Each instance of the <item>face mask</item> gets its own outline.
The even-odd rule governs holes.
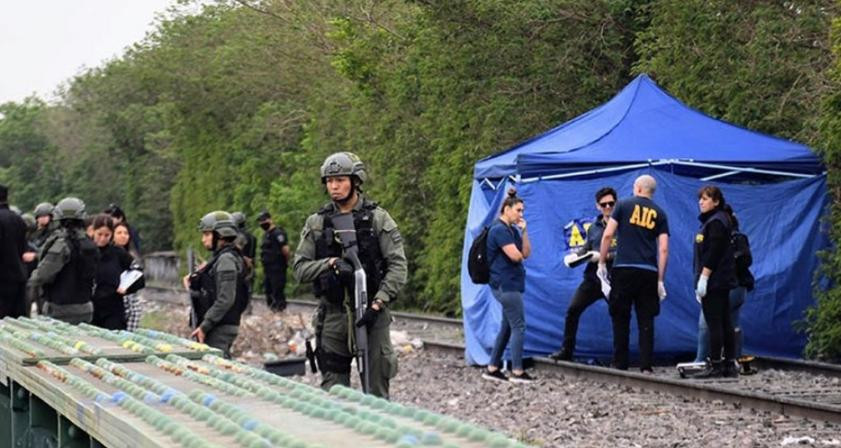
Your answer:
[[[271,225],[271,224],[267,222],[264,222],[259,224],[261,228],[265,231],[268,231]]]

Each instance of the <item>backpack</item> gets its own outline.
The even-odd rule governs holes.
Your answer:
[[[755,280],[749,268],[752,263],[752,256],[748,236],[735,230],[731,234],[731,244],[734,250],[735,264],[737,279],[740,286],[745,287],[748,291],[752,291],[755,286]]]
[[[490,228],[486,226],[478,236],[473,241],[469,251],[467,264],[468,268],[468,272],[472,282],[476,284],[485,284],[489,283],[490,275],[490,267],[488,263],[487,250],[487,239]]]

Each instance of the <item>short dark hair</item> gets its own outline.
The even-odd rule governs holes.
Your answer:
[[[506,207],[512,207],[520,203],[524,202],[522,198],[518,197],[516,189],[512,187],[508,190],[507,195],[505,199],[501,208],[500,213],[502,213]]]
[[[100,228],[105,227],[112,231],[114,230],[114,220],[110,215],[106,214],[97,214],[93,219],[91,224],[95,230]]]
[[[613,196],[614,200],[618,199],[616,191],[611,187],[603,187],[596,192],[595,197],[597,204],[604,196],[611,195]]]
[[[104,211],[104,213],[110,215],[111,217],[118,218],[125,220],[125,214],[123,210],[117,204],[111,203]]]

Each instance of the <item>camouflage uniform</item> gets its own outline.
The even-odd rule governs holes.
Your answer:
[[[319,288],[318,283],[335,275],[328,263],[329,257],[319,256],[317,247],[321,244],[333,242],[325,240],[325,223],[339,211],[338,206],[331,202],[319,212],[309,216],[303,228],[293,262],[295,277],[301,282],[314,282],[320,302],[313,324],[316,331],[318,360],[322,375],[322,388],[328,389],[335,384],[350,386],[350,363],[355,351],[353,300],[352,286],[335,279],[333,288]],[[377,248],[383,262],[377,289],[369,288],[370,301],[379,300],[386,304],[396,297],[407,279],[407,265],[402,239],[395,222],[387,211],[369,200],[360,193],[353,210],[354,216],[369,217]],[[383,307],[374,323],[368,331],[370,393],[385,398],[389,397],[389,382],[398,372],[397,358],[391,343],[389,331],[392,318],[387,307]],[[366,273],[370,280],[375,273],[366,268]],[[364,266],[373,260],[361,259]],[[357,224],[357,236],[361,233]]]

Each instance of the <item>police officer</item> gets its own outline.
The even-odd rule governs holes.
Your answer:
[[[350,385],[350,364],[355,351],[354,325],[367,325],[368,341],[370,393],[385,398],[389,397],[389,381],[397,374],[397,360],[389,336],[391,317],[387,306],[406,282],[407,266],[402,239],[396,224],[387,211],[363,195],[361,187],[366,178],[365,166],[355,154],[341,151],[328,157],[321,167],[321,177],[331,201],[316,213],[309,216],[303,228],[293,263],[295,277],[301,282],[313,282],[315,294],[320,302],[314,321],[316,333],[316,351],[322,376],[321,388],[328,389],[334,384]],[[332,219],[338,215],[352,213],[360,259],[366,273],[369,304],[364,321],[354,324],[353,295],[354,278],[350,264],[342,258],[342,246],[334,229]]]
[[[666,297],[666,291],[663,283],[668,257],[669,228],[666,213],[651,199],[656,189],[656,181],[651,175],[642,175],[635,180],[633,188],[634,196],[619,202],[613,212],[602,237],[597,275],[604,283],[608,279],[607,258],[614,235],[619,242],[610,276],[610,286],[609,309],[613,323],[614,367],[626,371],[628,364],[629,325],[632,305],[636,312],[639,332],[640,368],[643,373],[651,373],[653,364],[654,330],[654,319],[660,312],[660,301]]]
[[[54,206],[48,202],[42,202],[36,206],[33,212],[37,225],[36,230],[30,235],[30,241],[39,251],[46,241],[52,229],[51,223]]]
[[[592,304],[605,297],[602,291],[600,283],[596,275],[597,265],[600,260],[598,252],[600,248],[603,233],[617,200],[617,196],[614,188],[606,187],[598,190],[595,195],[596,206],[600,213],[599,217],[588,227],[586,242],[575,254],[570,254],[576,258],[590,254],[583,280],[573,295],[566,313],[563,342],[560,350],[549,357],[558,360],[571,360],[574,353],[577,330],[581,314]],[[606,262],[609,270],[612,265],[616,247],[616,240],[614,239],[611,244]]]
[[[97,248],[84,232],[85,204],[79,198],[69,197],[58,202],[53,211],[53,218],[58,224],[42,247],[39,256],[40,261],[29,281],[30,288],[42,287],[45,301],[42,309],[46,315],[73,324],[92,321],[93,307],[91,300],[99,253]]]
[[[286,283],[286,273],[289,257],[288,239],[285,231],[274,224],[268,211],[263,211],[258,215],[257,220],[260,226],[265,231],[261,246],[261,259],[264,269],[264,289],[268,306],[274,311],[284,311],[287,305],[284,291]]]
[[[0,319],[7,316],[16,317],[27,315],[25,304],[25,289],[27,278],[27,273],[24,263],[23,256],[27,249],[26,238],[26,225],[22,218],[11,210],[7,202],[8,190],[6,186],[0,185]]]
[[[222,211],[214,211],[202,217],[199,224],[199,229],[202,233],[202,245],[213,252],[212,258],[195,272],[185,277],[185,286],[189,289],[193,308],[192,324],[195,328],[191,336],[201,342],[223,351],[225,357],[229,358],[232,345],[238,334],[241,315],[247,306],[247,294],[244,262],[242,257],[234,243],[238,233],[232,217],[229,213]]]

